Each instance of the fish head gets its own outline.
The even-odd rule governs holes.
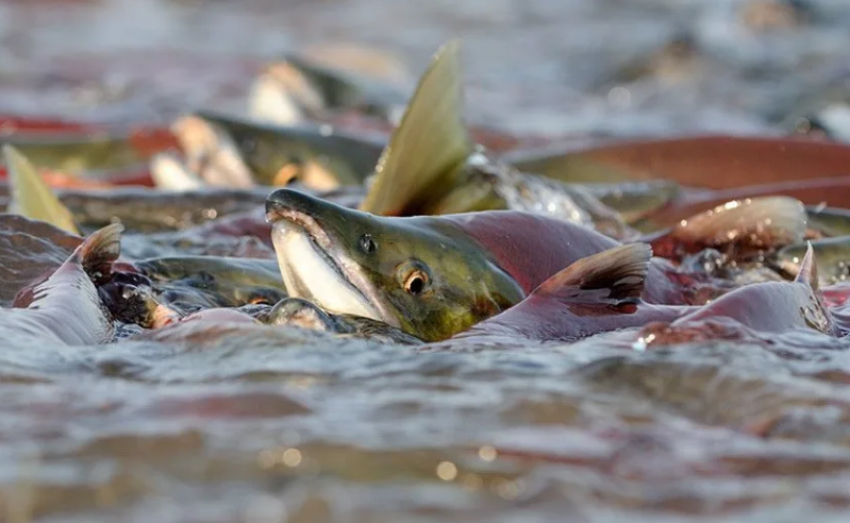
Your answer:
[[[280,189],[270,195],[266,204],[267,219],[273,223],[272,236],[285,286],[290,296],[310,300],[329,312],[360,316],[383,322],[426,341],[445,339],[519,302],[525,294],[517,282],[493,261],[486,250],[448,222],[436,217],[399,218],[379,216],[340,206],[291,189]]]

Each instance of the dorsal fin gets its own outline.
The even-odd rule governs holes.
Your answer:
[[[79,260],[83,268],[92,280],[96,282],[111,274],[113,264],[120,255],[120,241],[124,226],[119,223],[114,223],[100,229],[89,235],[75,251],[71,259]]]
[[[808,285],[815,291],[819,291],[819,284],[817,266],[815,262],[815,255],[812,243],[808,240],[806,253],[802,261],[801,261],[798,273],[795,279],[795,282],[803,283]]]
[[[30,219],[43,221],[73,234],[81,235],[71,212],[65,206],[53,193],[50,187],[44,181],[30,161],[12,145],[6,144],[2,150],[11,186],[11,202],[8,209],[9,213],[18,214]]]
[[[412,214],[438,191],[446,192],[455,186],[467,158],[472,154],[474,147],[463,121],[462,108],[462,91],[458,41],[453,40],[441,48],[435,55],[429,68],[423,75],[398,127],[394,132],[376,167],[374,178],[360,209],[374,214],[387,215],[401,215]]]
[[[715,246],[733,243],[742,243],[749,246],[761,248],[774,248],[802,241],[806,231],[807,217],[804,205],[798,200],[783,196],[773,196],[731,201],[683,221],[672,230],[671,235],[680,241],[691,244]]]
[[[563,301],[577,301],[616,302],[638,299],[642,294],[652,253],[651,247],[644,243],[634,243],[613,248],[579,260],[548,279],[535,290],[532,295],[542,297],[553,297]]]

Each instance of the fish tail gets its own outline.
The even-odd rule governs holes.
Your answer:
[[[102,228],[88,236],[84,241],[75,251],[72,259],[80,263],[87,275],[96,282],[111,274],[113,264],[120,255],[120,241],[124,226],[118,222]]]

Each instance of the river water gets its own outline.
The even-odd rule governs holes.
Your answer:
[[[339,339],[305,330],[223,329],[178,342],[135,341],[95,347],[59,347],[0,341],[0,522],[126,522],[587,522],[844,522],[850,513],[850,359],[842,344],[803,334],[758,342],[694,344],[641,352],[591,339],[571,346],[479,347],[474,350],[432,352]],[[454,35],[463,38],[469,120],[521,133],[549,135],[596,133],[647,135],[716,131],[745,134],[785,133],[777,119],[793,112],[795,96],[842,83],[850,66],[850,5],[842,0],[811,0],[804,15],[751,2],[724,0],[440,0],[208,1],[114,0],[2,1],[0,12],[0,111],[88,120],[167,122],[183,111],[209,105],[243,111],[246,88],[261,65],[283,51],[332,42],[375,46],[396,54],[415,80],[436,48]],[[651,61],[671,41],[673,52]]]

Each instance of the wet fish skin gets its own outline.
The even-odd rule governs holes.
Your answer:
[[[272,240],[287,291],[292,297],[307,299],[331,313],[359,315],[382,321],[426,341],[445,339],[518,303],[550,277],[580,259],[621,245],[618,241],[580,225],[535,214],[512,211],[491,211],[432,216],[400,217],[381,216],[346,208],[291,189],[280,189],[269,195],[265,215],[272,224]],[[649,265],[645,301],[658,304],[703,303],[716,295],[697,292],[701,287],[712,288],[716,282],[703,271],[693,274],[681,271],[667,259],[653,258]],[[763,231],[769,237],[780,236],[769,227],[785,228],[800,225],[795,219],[804,220],[802,206],[792,201],[784,205],[766,205],[777,213]],[[721,213],[703,221],[697,231],[707,239],[716,238],[729,216]],[[754,208],[764,213],[765,207],[741,206],[736,219],[744,220]]]
[[[522,169],[573,182],[594,183],[614,183],[663,179],[676,182],[687,187],[723,190],[749,185],[759,185],[801,181],[812,178],[843,177],[848,174],[847,165],[850,160],[850,148],[846,144],[823,142],[787,137],[753,137],[718,135],[714,134],[679,138],[632,139],[582,148],[542,151],[537,158],[528,157],[514,162]],[[805,202],[816,206],[817,201]]]
[[[58,189],[54,191],[59,199],[72,213],[74,218],[83,229],[90,230],[110,224],[115,220],[122,222],[129,231],[144,233],[180,230],[187,227],[196,226],[227,216],[262,208],[270,191],[266,188],[243,189],[208,187],[194,191],[162,191],[140,187],[115,187],[108,191],[69,189]],[[361,186],[351,186],[329,191],[316,192],[324,197],[349,207],[357,207],[365,192]],[[8,183],[0,183],[0,210],[5,210],[2,197],[9,194]],[[307,187],[300,190],[310,191]],[[292,187],[300,187],[298,183]]]
[[[669,259],[681,260],[683,256],[696,253],[706,249],[724,249],[730,262],[738,262],[772,252],[779,248],[802,241],[806,235],[807,214],[802,203],[795,199],[781,196],[768,197],[730,201],[716,207],[682,220],[675,226],[652,234],[641,236],[640,240],[651,244],[655,253]]]
[[[648,244],[635,243],[612,248],[595,255],[580,259],[544,282],[520,303],[499,314],[474,325],[468,330],[453,337],[451,341],[492,339],[503,342],[530,340],[545,342],[574,342],[604,332],[639,326],[655,321],[671,321],[682,316],[696,307],[649,304],[641,300],[653,252]]]
[[[268,191],[259,191],[207,188],[197,191],[171,192],[135,187],[129,187],[98,191],[58,190],[57,194],[62,202],[69,208],[78,222],[85,228],[100,227],[118,220],[131,232],[152,233],[171,230],[178,230],[197,225],[225,216],[261,207]]]
[[[258,304],[263,303],[271,305],[286,297],[285,288],[280,279],[280,272],[274,260],[209,256],[174,256],[140,260],[134,263],[138,270],[152,280],[152,286],[161,297],[162,302],[185,311],[188,305],[194,310],[204,307],[237,307],[249,304]]]
[[[660,345],[713,339],[723,332],[723,336],[735,339],[747,337],[753,331],[757,334],[772,333],[776,334],[796,330],[810,329],[832,337],[840,334],[839,326],[825,305],[819,286],[818,272],[815,250],[809,245],[794,282],[767,282],[745,285],[726,294],[715,301],[671,322],[647,326],[639,336],[649,344]]]
[[[45,278],[59,267],[84,240],[79,237],[42,221],[30,220],[17,214],[0,214],[0,279],[3,283],[0,287],[0,305],[9,306],[19,292],[27,292],[31,294],[33,282]]]
[[[100,299],[95,284],[109,276],[112,264],[120,254],[120,235],[122,228],[120,224],[113,224],[90,235],[74,251],[61,266],[52,273],[46,280],[35,287],[28,303],[19,307],[0,309],[0,332],[8,343],[25,342],[54,343],[60,345],[95,345],[110,342],[115,334],[112,319]]]
[[[133,263],[139,270],[154,281],[163,282],[172,281],[197,275],[203,273],[219,281],[225,280],[234,284],[251,285],[258,285],[283,288],[279,275],[279,271],[276,262],[270,260],[220,257],[212,256],[183,256],[179,257],[161,257],[138,260]]]
[[[384,146],[383,140],[357,136],[338,130],[327,124],[304,123],[290,126],[277,125],[209,111],[196,112],[192,117],[205,124],[221,130],[232,140],[257,185],[282,185],[279,181],[288,182],[289,178],[282,176],[282,169],[292,165],[301,176],[303,183],[318,189],[331,189],[340,185],[359,185],[374,170]],[[311,179],[311,165],[314,171]]]
[[[297,298],[288,298],[277,303],[268,314],[267,323],[279,326],[292,326],[336,334],[340,337],[353,337],[367,339],[382,343],[388,343],[408,345],[418,345],[423,343],[421,340],[383,322],[363,317],[345,314],[341,315],[330,314],[309,301]]]
[[[267,216],[273,225],[272,237],[287,290],[292,297],[309,299],[330,312],[355,314],[384,322],[424,339],[436,339],[448,336],[519,301],[524,292],[510,275],[498,267],[484,250],[448,220],[426,217],[398,219],[376,216],[343,207],[288,189],[280,189],[271,195],[267,203]]]
[[[119,132],[103,130],[80,132],[52,133],[48,135],[34,135],[30,133],[12,133],[8,135],[0,135],[0,144],[8,144],[15,147],[39,166],[85,177],[88,171],[109,171],[119,169],[135,168],[147,160],[148,156],[157,151],[170,149],[176,146],[174,139],[167,131],[155,129],[126,132]]]

